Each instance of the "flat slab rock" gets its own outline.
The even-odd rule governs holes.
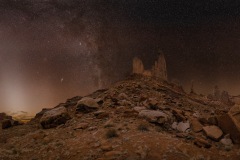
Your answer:
[[[62,107],[55,108],[48,111],[44,113],[41,119],[40,118],[40,123],[44,129],[47,129],[57,127],[58,125],[65,124],[68,119],[69,121],[70,117],[68,113],[66,108],[62,106]]]
[[[218,127],[214,125],[210,126],[203,127],[203,131],[206,133],[207,137],[208,137],[216,141],[219,141],[221,137],[223,134],[222,130]]]
[[[150,110],[142,110],[141,112],[140,110],[139,116],[145,118],[150,122],[162,124],[167,121],[168,121],[169,117],[168,115],[160,111]]]

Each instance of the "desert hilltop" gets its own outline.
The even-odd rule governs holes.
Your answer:
[[[0,120],[2,124],[2,129],[0,132],[0,159],[8,160],[16,159],[20,160],[29,159],[64,159],[103,160],[107,159],[126,160],[156,160],[164,159],[173,160],[177,158],[178,160],[195,159],[239,159],[240,155],[240,105],[234,103],[232,97],[224,92],[223,101],[221,95],[217,100],[213,93],[212,97],[197,94],[191,90],[191,93],[187,93],[178,85],[168,81],[166,65],[166,61],[163,54],[161,54],[150,70],[145,70],[143,63],[140,59],[135,57],[133,60],[133,74],[125,79],[114,84],[110,88],[98,90],[89,95],[83,97],[77,96],[67,100],[52,108],[47,108],[38,113],[31,121],[25,124],[19,125],[5,114],[0,114]]]

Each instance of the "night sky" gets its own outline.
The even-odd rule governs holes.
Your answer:
[[[0,0],[0,111],[17,111],[22,110],[35,113],[46,107],[53,107],[71,97],[78,95],[85,95],[99,88],[106,87],[115,82],[122,79],[131,73],[132,59],[135,56],[141,57],[146,68],[150,68],[157,56],[158,50],[162,50],[165,54],[170,81],[179,81],[188,93],[192,81],[194,81],[195,91],[199,93],[207,94],[212,92],[214,85],[218,85],[220,89],[226,90],[235,95],[240,94],[240,6],[240,1],[220,0],[112,0]]]

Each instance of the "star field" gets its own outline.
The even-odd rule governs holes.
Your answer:
[[[124,0],[103,1],[99,0],[0,0],[0,106],[0,110],[23,110],[34,113],[38,112],[41,108],[52,107],[70,97],[78,95],[85,95],[99,88],[107,87],[112,83],[123,78],[131,73],[131,63],[134,56],[140,57],[148,69],[157,56],[157,51],[160,49],[165,53],[170,80],[176,79],[182,84],[186,91],[190,90],[191,81],[194,81],[195,92],[207,94],[212,92],[213,86],[218,85],[222,90],[226,90],[235,95],[240,94],[240,65],[239,61],[240,57],[239,51],[240,35],[239,2],[226,0],[216,1],[194,1],[186,0],[182,1],[152,0],[134,0],[130,1]]]

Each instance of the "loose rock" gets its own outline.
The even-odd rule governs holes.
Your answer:
[[[202,131],[203,126],[202,125],[197,119],[191,119],[191,126],[193,131],[197,133],[198,132]]]
[[[222,130],[218,127],[213,125],[214,126],[209,126],[203,127],[203,131],[205,132],[208,137],[216,141],[219,141],[221,137],[223,134]]]
[[[87,113],[97,110],[99,107],[98,103],[92,98],[88,97],[85,97],[83,98],[79,101],[78,102],[76,107],[76,111],[79,112]]]
[[[177,129],[178,131],[182,132],[186,132],[188,128],[189,130],[190,126],[189,122],[180,122],[179,124],[178,122]]]
[[[168,115],[160,111],[148,110],[142,110],[139,114],[140,117],[142,117],[146,118],[149,122],[162,124],[166,122],[167,120],[168,122]]]
[[[222,138],[220,142],[224,145],[227,146],[229,146],[233,145],[231,138],[230,140],[230,135],[228,134],[229,135],[225,135],[223,139]]]

